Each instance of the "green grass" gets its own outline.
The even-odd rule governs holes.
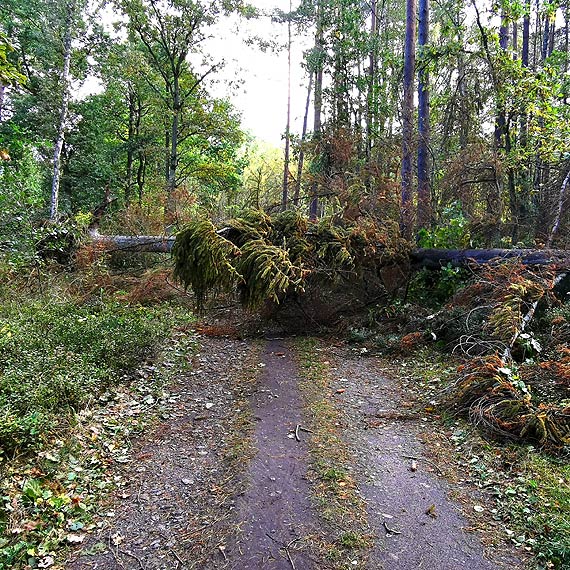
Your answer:
[[[70,300],[44,299],[15,304],[6,303],[0,306],[0,456],[38,449],[53,432],[69,423],[75,413],[101,394],[107,388],[122,381],[129,371],[144,358],[152,356],[156,342],[168,333],[170,319],[164,309],[122,305],[116,302],[98,300],[85,305],[79,305]]]
[[[558,460],[531,450],[525,453],[522,449],[519,453],[519,475],[510,487],[505,489],[500,499],[501,512],[513,532],[512,541],[531,549],[535,555],[538,568],[550,568],[561,570],[570,568],[570,466],[567,461]]]
[[[303,381],[300,386],[304,401],[306,419],[312,432],[309,441],[313,501],[325,525],[330,527],[333,540],[323,540],[321,547],[323,555],[334,568],[350,568],[352,559],[360,557],[365,558],[367,550],[371,546],[370,533],[364,501],[359,494],[356,483],[349,473],[351,459],[348,447],[344,441],[338,427],[341,423],[341,413],[330,396],[331,392],[328,364],[320,360],[318,356],[319,343],[314,339],[307,338],[296,341]]]
[[[0,570],[19,570],[61,563],[75,536],[89,530],[94,513],[101,512],[100,497],[122,483],[108,465],[128,461],[131,436],[148,426],[167,408],[168,395],[167,384],[172,374],[188,367],[188,353],[194,349],[195,337],[184,332],[194,317],[182,304],[160,303],[144,306],[120,302],[100,289],[97,296],[86,300],[70,294],[64,279],[60,278],[51,288],[33,292],[6,282],[0,284]],[[140,374],[134,372],[146,363]]]

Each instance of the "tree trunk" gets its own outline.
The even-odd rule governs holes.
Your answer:
[[[556,216],[550,233],[546,245],[547,248],[550,248],[558,232],[563,212],[563,208],[566,200],[568,186],[570,182],[570,169],[564,179],[560,189],[558,200],[558,204]]]
[[[472,264],[500,263],[506,260],[517,259],[526,266],[543,266],[554,265],[558,271],[567,271],[570,267],[570,251],[565,250],[535,249],[482,249],[460,250],[432,249],[416,249],[411,252],[410,257],[414,269],[424,268],[432,270],[437,270],[450,264],[455,267],[466,267]]]
[[[517,259],[526,266],[553,266],[559,271],[568,271],[570,267],[570,251],[566,250],[536,249],[478,249],[458,250],[436,249],[413,249],[409,255],[412,270],[423,268],[430,270],[438,270],[450,264],[454,267],[467,267],[471,265],[496,264],[509,260]],[[176,239],[174,236],[133,236],[101,235],[96,230],[89,233],[93,242],[106,244],[109,250],[120,250],[138,252],[148,252],[163,253],[171,251]]]
[[[411,239],[413,231],[413,171],[412,167],[413,155],[413,142],[414,126],[413,122],[414,108],[414,77],[416,34],[416,0],[407,0],[405,48],[404,61],[404,75],[402,117],[402,155],[401,178],[401,201],[402,205],[401,216],[401,233],[406,239]]]
[[[322,109],[323,69],[323,58],[324,52],[323,39],[322,5],[320,1],[317,10],[317,26],[315,40],[315,50],[317,54],[317,67],[315,71],[314,117],[314,122],[313,135],[316,145],[315,153],[318,154],[322,153],[321,145]],[[318,181],[314,180],[311,187],[311,199],[309,211],[309,218],[313,221],[317,220],[318,206]]]
[[[179,77],[175,76],[173,80],[172,92],[173,96],[172,121],[170,132],[170,144],[168,166],[167,191],[167,198],[165,212],[166,224],[172,223],[175,212],[174,194],[177,184],[177,180],[176,175],[178,163],[178,147],[179,125],[181,106]]]
[[[0,125],[3,121],[4,107],[5,102],[7,85],[3,84],[5,83],[0,82]]]
[[[525,13],[523,21],[523,31],[522,44],[521,61],[523,66],[528,68],[529,64],[529,50],[530,28],[530,0],[527,0],[526,4]]]
[[[65,138],[65,133],[70,96],[70,69],[72,50],[72,29],[75,18],[75,0],[70,0],[66,5],[66,13],[64,35],[63,68],[61,77],[62,83],[62,94],[59,121],[53,156],[53,171],[51,195],[50,216],[50,220],[57,220],[59,212],[59,194],[61,174],[61,155]]]
[[[282,201],[282,211],[286,210],[288,206],[289,165],[290,159],[290,127],[291,105],[291,20],[289,16],[288,23],[288,73],[287,96],[287,113],[285,137],[284,168],[283,178]],[[292,13],[292,2],[290,1],[289,8],[289,12]]]
[[[313,73],[310,72],[308,88],[307,89],[307,95],[304,114],[302,132],[300,142],[300,146],[297,170],[297,177],[293,201],[295,207],[298,206],[301,187],[304,162],[304,144],[306,136],[308,121],[308,117],[313,80]]]
[[[377,0],[372,0],[370,7],[371,9],[371,17],[370,34],[371,44],[369,56],[368,83],[368,89],[366,107],[366,137],[365,150],[367,162],[370,162],[372,154],[373,138],[375,131],[375,122],[377,110],[377,101],[375,85],[376,81],[377,53]]]
[[[429,77],[425,55],[425,49],[429,41],[429,0],[419,0],[419,15],[418,38],[420,53],[422,57],[422,64],[418,76],[418,166],[418,198],[417,211],[418,229],[425,228],[430,225],[431,215],[430,170],[429,160],[430,126],[429,91]]]
[[[125,188],[124,192],[125,196],[125,205],[129,205],[132,197],[133,175],[134,154],[135,154],[134,138],[136,119],[136,97],[131,85],[129,85],[128,92],[128,109],[129,115],[128,119],[127,150],[127,158],[126,171]]]

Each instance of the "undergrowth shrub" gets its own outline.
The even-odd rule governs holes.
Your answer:
[[[10,454],[18,450],[36,448],[49,433],[49,427],[59,427],[72,420],[73,414],[111,385],[121,380],[127,371],[152,353],[156,339],[167,331],[167,319],[160,319],[160,310],[127,305],[111,301],[99,300],[83,306],[69,301],[47,303],[36,301],[23,304],[8,304],[0,309],[0,452]]]

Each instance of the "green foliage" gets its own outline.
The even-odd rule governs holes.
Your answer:
[[[39,238],[38,221],[43,213],[44,200],[42,189],[42,172],[34,156],[33,149],[29,146],[24,144],[17,148],[8,147],[8,151],[13,155],[13,161],[0,164],[0,254],[14,265],[25,265],[34,260],[36,255],[35,244]]]
[[[249,308],[256,308],[268,299],[278,303],[283,295],[289,291],[300,289],[301,269],[292,263],[286,250],[267,243],[262,240],[249,240],[241,249],[241,254],[236,268],[243,280],[244,286],[240,286],[242,303]]]
[[[426,248],[437,248],[460,249],[466,248],[470,246],[470,236],[468,220],[465,217],[459,203],[455,202],[443,210],[442,219],[433,229],[427,229],[423,228],[418,232],[417,241],[419,247]]]
[[[237,247],[231,242],[217,233],[215,227],[210,220],[199,219],[190,224],[178,234],[172,253],[176,261],[174,276],[185,284],[186,288],[191,286],[196,296],[198,308],[202,308],[207,295],[210,290],[217,291],[225,291],[230,289],[239,277],[234,267],[232,259],[239,253]]]
[[[9,53],[15,51],[4,35],[0,33],[0,84],[11,85],[24,84],[26,80],[25,76],[20,71],[17,66],[12,63],[9,58]]]
[[[469,273],[465,269],[454,267],[449,263],[438,271],[423,269],[415,272],[411,280],[409,290],[410,298],[417,301],[426,306],[435,307],[447,302],[457,291],[465,285],[466,281],[469,277]]]
[[[258,209],[244,212],[242,217],[230,220],[218,231],[209,220],[197,219],[178,234],[173,253],[175,264],[175,275],[187,287],[191,286],[196,294],[198,306],[202,307],[208,291],[228,291],[237,285],[244,305],[252,309],[269,300],[279,302],[289,293],[301,291],[308,282],[315,286],[319,281],[332,281],[357,275],[364,267],[375,268],[381,261],[381,255],[374,255],[377,247],[384,239],[374,225],[363,228],[355,224],[340,224],[329,218],[322,219],[318,224],[308,225],[308,220],[295,212],[283,212],[271,218]]]
[[[5,300],[0,309],[0,455],[38,448],[49,434],[72,420],[74,413],[115,383],[121,381],[123,375],[151,352],[157,339],[168,327],[151,309],[101,301],[82,306],[67,301],[59,302],[53,299],[47,303],[38,301],[16,304]]]

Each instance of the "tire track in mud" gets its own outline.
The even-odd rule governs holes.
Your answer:
[[[309,537],[317,531],[317,523],[311,508],[309,483],[306,476],[308,451],[306,443],[295,435],[296,427],[302,424],[302,403],[298,385],[299,380],[296,366],[286,343],[276,339],[268,341],[262,360],[263,370],[252,403],[253,416],[256,423],[253,435],[254,445],[258,451],[249,465],[247,490],[236,502],[240,531],[240,535],[228,553],[232,570],[289,570],[293,567],[304,570],[319,569],[319,565],[311,549]]]
[[[332,387],[344,389],[338,405],[342,407],[345,420],[344,437],[353,452],[355,472],[361,494],[367,505],[369,523],[375,534],[374,545],[370,552],[367,567],[371,570],[411,570],[435,568],[439,570],[495,570],[499,568],[523,569],[521,561],[508,549],[485,549],[478,535],[466,531],[471,525],[461,512],[461,505],[450,498],[451,486],[435,473],[426,454],[425,446],[420,442],[420,433],[427,428],[408,408],[405,395],[397,380],[387,376],[375,358],[361,358],[352,356],[347,352],[343,357],[331,359]],[[410,469],[412,457],[417,459],[414,469]]]

